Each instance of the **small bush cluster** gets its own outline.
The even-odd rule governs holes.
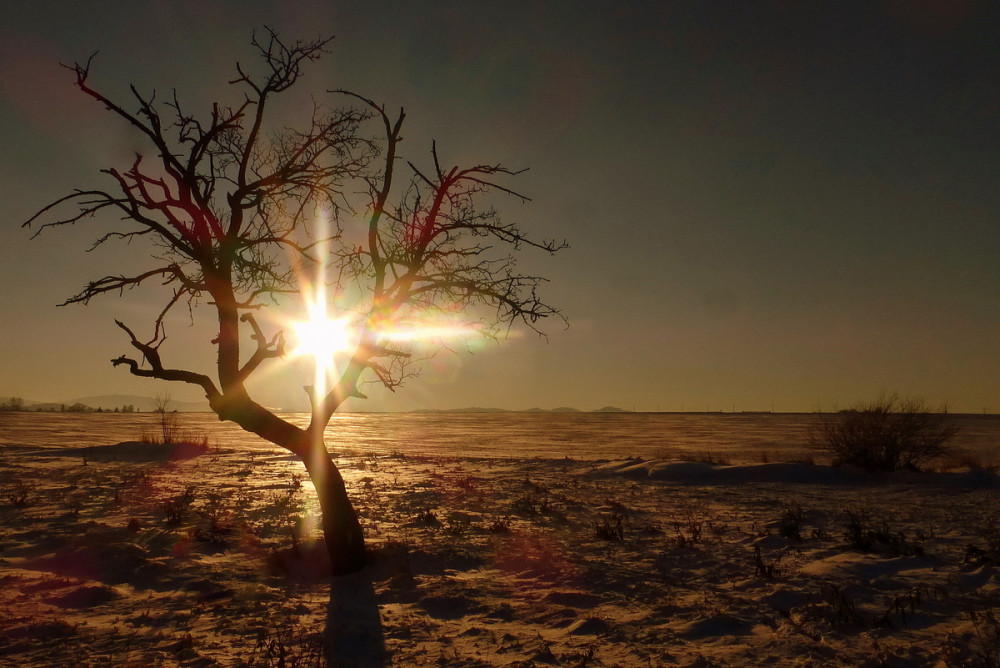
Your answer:
[[[18,479],[9,485],[5,490],[5,494],[9,502],[13,507],[20,508],[25,508],[32,505],[35,488],[34,484],[26,480]]]
[[[914,615],[927,601],[940,600],[948,597],[948,590],[944,587],[923,584],[919,584],[896,596],[890,601],[885,612],[874,620],[873,626],[877,628],[893,628],[893,619],[898,619],[904,626],[908,624],[908,616]]]
[[[984,539],[986,547],[982,548],[974,544],[968,544],[963,562],[978,565],[1000,565],[1000,519],[995,514],[983,518],[983,524],[978,533]]]
[[[804,515],[800,506],[787,507],[779,521],[778,532],[781,537],[799,541],[803,540],[801,533],[801,527],[804,520]]]
[[[542,505],[545,504],[547,507],[547,501],[538,497],[537,495],[530,493],[526,493],[515,499],[511,504],[511,508],[514,513],[521,515],[535,515],[543,513]]]
[[[323,634],[317,630],[309,630],[293,624],[283,624],[282,627],[272,630],[263,628],[258,631],[258,637],[249,661],[250,666],[310,668],[329,665]]]
[[[868,626],[868,622],[858,611],[854,599],[836,583],[823,583],[820,588],[821,595],[831,610],[831,621],[835,622]]]
[[[829,453],[835,465],[853,465],[872,472],[889,472],[901,469],[917,469],[923,464],[948,452],[948,443],[958,430],[950,421],[947,412],[930,412],[922,401],[891,395],[824,417],[812,435],[813,445]]]
[[[195,498],[193,485],[186,488],[184,493],[174,498],[168,499],[161,504],[161,508],[166,522],[171,525],[175,525],[181,522]]]
[[[511,530],[511,520],[509,516],[505,516],[501,518],[495,518],[487,527],[487,532],[494,534],[509,533]]]
[[[847,522],[846,526],[845,537],[852,548],[860,551],[886,553],[895,556],[920,556],[924,553],[922,546],[909,542],[902,531],[898,532],[891,531],[887,523],[883,521],[873,528],[869,510],[863,509],[846,509]]]
[[[772,560],[765,560],[760,549],[759,545],[754,545],[754,552],[755,575],[767,579],[774,579],[780,576],[782,571],[780,567],[780,563],[782,556],[780,554]]]
[[[595,533],[598,538],[603,540],[620,542],[624,540],[624,525],[627,519],[623,514],[614,512],[609,516],[603,518],[600,524],[595,525]]]
[[[1000,668],[1000,610],[993,601],[982,601],[979,606],[971,607],[967,612],[974,629],[978,646],[977,657],[982,665],[994,668]]]
[[[672,540],[675,546],[681,548],[692,548],[702,540],[702,535],[706,524],[703,518],[692,508],[684,508],[681,519],[673,521],[675,535]],[[714,529],[715,525],[709,523],[709,528]]]

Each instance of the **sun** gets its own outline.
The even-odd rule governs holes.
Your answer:
[[[352,329],[350,316],[331,318],[324,312],[310,309],[310,316],[308,320],[292,322],[294,341],[293,354],[297,356],[312,356],[319,366],[329,366],[335,355],[351,350],[355,343],[355,335]]]

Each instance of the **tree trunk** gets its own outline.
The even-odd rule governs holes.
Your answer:
[[[217,396],[211,406],[221,419],[236,422],[244,429],[288,450],[301,459],[316,490],[321,510],[323,532],[334,575],[344,575],[362,570],[365,563],[365,545],[363,533],[357,514],[348,496],[343,477],[335,465],[320,436],[313,430],[305,430],[286,421],[260,406],[241,393],[232,398],[224,395]]]
[[[304,463],[316,490],[320,504],[325,542],[329,553],[333,575],[345,575],[359,571],[365,566],[365,545],[363,533],[357,514],[348,496],[343,478],[321,441],[311,452]]]

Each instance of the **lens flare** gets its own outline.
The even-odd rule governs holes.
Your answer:
[[[311,313],[309,320],[291,322],[295,345],[293,354],[297,356],[310,355],[319,360],[329,360],[339,353],[351,350],[354,342],[355,335],[351,327],[352,318],[348,316],[337,318],[331,318],[323,313]]]
[[[293,340],[292,355],[296,357],[306,356],[312,358],[314,366],[314,379],[313,388],[318,397],[325,395],[330,381],[331,374],[335,369],[337,356],[354,350],[358,344],[358,332],[353,326],[354,314],[340,315],[331,315],[328,309],[325,296],[325,290],[316,287],[310,290],[303,290],[304,295],[307,318],[302,320],[293,320],[290,324]]]
[[[443,339],[462,338],[477,335],[482,332],[482,326],[478,323],[456,323],[451,322],[439,324],[429,323],[414,326],[392,327],[381,330],[378,333],[383,340],[389,342],[435,341]]]
[[[454,313],[439,314],[435,317],[410,313],[405,316],[390,314],[378,316],[371,313],[365,315],[363,307],[351,306],[343,295],[334,295],[332,305],[327,303],[328,293],[332,287],[326,280],[329,255],[327,240],[323,239],[316,244],[316,257],[315,274],[310,276],[305,272],[299,273],[300,285],[299,292],[305,317],[283,321],[291,333],[291,356],[297,358],[310,357],[314,368],[314,381],[311,392],[317,397],[325,397],[339,363],[343,363],[357,351],[363,336],[368,343],[376,347],[391,344],[420,348],[421,344],[446,345],[448,340],[465,339],[468,344],[485,338],[487,333],[480,322],[457,320]],[[316,221],[319,229],[325,232],[331,227],[326,214],[321,214]]]

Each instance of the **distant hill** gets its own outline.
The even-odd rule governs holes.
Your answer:
[[[112,410],[130,405],[140,412],[150,412],[155,410],[156,402],[155,398],[133,395],[100,395],[77,398],[71,400],[56,402],[44,402],[27,399],[23,399],[23,406],[29,410],[51,410],[58,411],[63,407],[81,404],[92,409]],[[210,410],[207,401],[199,402],[188,402],[171,400],[168,405],[168,409],[183,412],[202,412]],[[0,397],[0,405],[5,404],[10,401],[11,397]]]
[[[624,409],[613,406],[607,406],[600,408],[596,409],[592,412],[617,413],[621,413],[628,412]]]
[[[150,412],[156,410],[156,402],[155,398],[133,395],[99,395],[79,398],[67,403],[81,403],[91,407],[112,410],[116,407],[127,405],[133,405],[138,412]],[[168,410],[175,410],[181,412],[204,412],[210,410],[207,401],[195,402],[190,402],[170,400],[167,406]]]

